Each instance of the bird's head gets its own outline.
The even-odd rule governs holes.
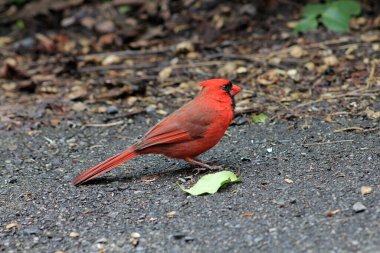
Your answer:
[[[212,93],[216,92],[220,94],[227,94],[232,97],[239,93],[241,89],[239,86],[232,84],[229,80],[225,79],[208,79],[210,80],[206,80],[199,83],[200,86],[204,87],[203,89],[207,90],[208,93]]]

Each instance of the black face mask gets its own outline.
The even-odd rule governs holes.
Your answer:
[[[235,108],[235,100],[233,95],[232,97],[231,91],[232,87],[232,83],[230,81],[229,83],[223,86],[222,85],[222,89],[226,91],[231,99],[232,100],[232,104],[231,104],[233,111]]]

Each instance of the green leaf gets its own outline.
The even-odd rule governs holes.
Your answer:
[[[326,27],[334,31],[339,32],[344,32],[349,30],[349,28],[350,16],[341,11],[335,6],[331,6],[322,14],[321,21]]]
[[[312,17],[313,18],[305,18],[299,21],[297,25],[294,29],[293,32],[297,33],[299,32],[303,32],[315,30],[318,26],[318,22],[316,18]]]
[[[268,116],[263,113],[258,114],[252,116],[252,121],[255,123],[265,123],[266,119],[267,121]]]
[[[241,181],[233,172],[229,171],[222,171],[215,173],[206,175],[200,178],[198,182],[192,187],[190,189],[186,189],[182,186],[178,184],[181,190],[182,190],[192,195],[196,195],[196,196],[207,193],[209,194],[213,194],[217,192],[219,188],[228,183],[236,182],[240,182]]]
[[[327,6],[324,4],[307,4],[304,8],[301,15],[306,18],[315,18],[320,15],[326,10]]]
[[[330,6],[332,7],[336,7],[339,11],[349,16],[354,15],[359,15],[361,12],[361,6],[359,2],[354,0],[340,0],[338,1],[332,2]]]
[[[20,30],[24,30],[25,28],[25,24],[23,20],[22,19],[18,19],[16,22],[16,27]]]
[[[130,12],[131,9],[130,6],[126,5],[122,5],[124,6],[120,6],[118,9],[118,12],[121,14],[125,14],[129,12]]]

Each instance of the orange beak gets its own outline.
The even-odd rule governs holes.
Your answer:
[[[232,85],[231,95],[234,96],[240,92],[241,90],[241,88],[240,87],[236,85]]]

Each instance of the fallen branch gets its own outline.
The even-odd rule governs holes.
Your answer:
[[[349,127],[345,128],[342,128],[334,130],[334,133],[345,132],[349,131],[364,132],[372,132],[380,130],[380,127],[375,128],[371,128],[367,129],[360,127]]]
[[[125,122],[122,120],[119,121],[103,124],[92,123],[88,123],[84,125],[82,126],[84,127],[110,127],[122,124]]]
[[[348,142],[352,142],[355,140],[340,140],[336,141],[329,141],[325,142],[313,143],[308,143],[302,145],[305,147],[307,147],[321,145],[332,144],[341,143]]]

